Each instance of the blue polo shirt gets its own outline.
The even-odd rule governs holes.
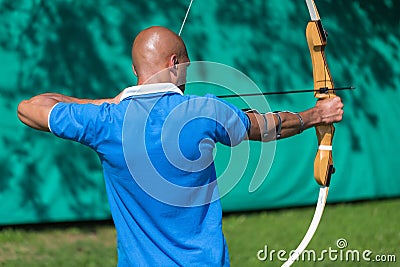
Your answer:
[[[183,95],[175,85],[166,83],[136,86],[125,89],[119,104],[105,103],[101,105],[68,103],[59,103],[54,106],[49,115],[49,128],[56,136],[76,141],[92,148],[98,153],[103,169],[106,188],[111,212],[117,230],[118,266],[229,266],[229,257],[226,242],[222,232],[222,214],[213,159],[213,149],[217,142],[230,146],[238,145],[245,137],[250,125],[247,115],[232,105],[210,95],[204,97]]]

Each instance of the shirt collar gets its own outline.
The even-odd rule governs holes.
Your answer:
[[[132,96],[145,95],[145,94],[164,93],[171,92],[178,93],[182,95],[183,95],[182,91],[175,85],[171,83],[156,83],[152,84],[148,84],[140,85],[129,87],[123,90],[123,92],[120,98],[120,101]]]

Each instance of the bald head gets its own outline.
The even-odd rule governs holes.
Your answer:
[[[135,39],[132,48],[132,62],[135,73],[138,77],[138,85],[143,83],[155,74],[165,69],[173,67],[178,64],[189,62],[186,47],[180,36],[165,27],[155,26],[146,29],[139,33]],[[164,77],[159,77],[153,82],[172,82],[167,76],[166,72]]]

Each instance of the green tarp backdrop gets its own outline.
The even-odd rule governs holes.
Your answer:
[[[95,152],[78,144],[56,138],[50,134],[31,130],[18,121],[16,111],[19,101],[43,92],[55,92],[86,98],[101,98],[113,96],[136,82],[131,69],[130,51],[133,38],[141,30],[152,25],[162,25],[178,32],[190,0],[169,0],[149,1],[141,0],[101,1],[43,0],[2,0],[0,4],[0,208],[0,224],[6,224],[105,219],[110,218],[100,163]],[[336,171],[333,177],[328,202],[339,202],[400,196],[400,175],[395,167],[400,165],[399,149],[400,85],[400,2],[396,0],[376,1],[321,0],[316,2],[329,37],[326,51],[328,63],[336,86],[355,86],[357,90],[338,92],[345,104],[345,116],[343,122],[337,125],[333,151]],[[280,91],[313,88],[311,62],[305,38],[305,28],[309,15],[304,1],[258,0],[249,1],[237,0],[195,0],[182,35],[187,44],[191,61],[209,61],[223,63],[244,72],[263,91]],[[239,181],[231,191],[222,198],[224,211],[234,211],[312,205],[316,202],[318,187],[313,178],[313,165],[317,144],[314,130],[310,129],[301,135],[277,142],[264,145],[250,143],[250,153],[246,153],[247,143],[232,150],[218,146],[216,156],[218,173]],[[310,107],[316,102],[312,94],[268,96],[267,100],[272,110],[285,110],[300,111]],[[256,191],[248,190],[253,176],[256,183],[266,178]],[[248,107],[237,99],[229,99],[241,108]],[[207,93],[219,94],[218,88],[211,87]],[[257,97],[250,100],[256,103],[266,98]],[[248,88],[242,88],[241,94],[248,92]],[[189,87],[189,93],[199,93]]]

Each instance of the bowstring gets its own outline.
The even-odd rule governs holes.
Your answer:
[[[181,27],[179,31],[178,36],[181,36],[182,31],[186,22],[188,16],[193,2],[195,0],[191,0],[188,7],[183,21]]]

